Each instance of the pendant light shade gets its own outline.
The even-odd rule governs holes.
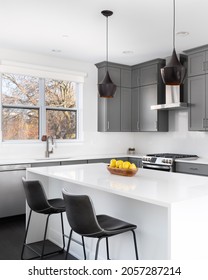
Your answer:
[[[109,74],[108,69],[108,17],[112,15],[113,13],[114,12],[107,10],[105,10],[101,12],[106,18],[106,56],[107,68],[105,76],[102,82],[98,84],[98,89],[100,97],[109,98],[110,98],[114,97],[116,90],[116,86],[112,81]]]
[[[175,47],[175,0],[173,0],[173,12],[174,10],[173,17],[173,50],[171,58],[169,62],[165,67],[161,69],[161,74],[164,84],[169,85],[179,85],[183,84],[184,78],[185,80],[186,71],[185,67],[181,64],[176,54]]]

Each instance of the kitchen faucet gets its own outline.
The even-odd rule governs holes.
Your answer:
[[[54,140],[52,136],[43,135],[42,137],[42,141],[46,141],[46,146],[45,157],[48,158],[49,158],[49,155],[54,152],[53,151]],[[49,150],[49,140],[51,140],[51,150]]]

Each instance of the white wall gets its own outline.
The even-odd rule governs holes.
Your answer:
[[[59,155],[69,156],[97,154],[116,153],[125,153],[129,147],[133,145],[133,134],[127,133],[101,133],[97,132],[97,100],[98,96],[97,91],[97,68],[92,64],[84,62],[58,58],[54,56],[46,56],[10,50],[0,49],[0,60],[6,60],[31,64],[61,68],[87,73],[87,77],[84,84],[83,105],[83,126],[84,138],[83,142],[77,144],[65,143],[57,143],[55,150],[54,156]],[[25,144],[14,144],[0,143],[0,159],[9,158],[7,157],[13,158],[22,157],[32,158],[43,157],[45,149],[45,142],[39,142],[41,143]]]

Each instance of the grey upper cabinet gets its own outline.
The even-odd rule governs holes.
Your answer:
[[[196,131],[208,131],[208,45],[200,47],[186,51],[185,51],[188,55],[188,94],[189,108],[188,112],[189,124],[189,130]]]
[[[121,98],[120,87],[117,87],[115,95],[113,98],[98,98],[98,131],[105,132],[117,132],[121,131],[121,118],[120,120],[121,112],[121,105],[120,107]]]
[[[157,64],[153,64],[145,67],[141,67],[140,72],[140,76],[139,85],[142,86],[147,85],[154,84],[158,83],[158,73]]]
[[[121,103],[120,101],[121,107],[121,131],[126,132],[131,131],[131,89],[129,88],[121,88]]]
[[[206,126],[206,107],[208,108],[205,103],[206,99],[206,85],[207,75],[198,75],[200,76],[196,76],[190,77],[188,79],[188,89],[189,97],[188,95],[189,101],[188,99],[189,104],[189,108],[188,112],[189,116],[189,130],[195,131],[199,130],[203,131],[207,129]]]
[[[131,124],[132,130],[133,132],[137,132],[140,131],[139,125],[140,121],[139,116],[139,89],[141,88],[137,87],[132,89],[131,104]]]
[[[161,77],[160,70],[165,64],[165,60],[159,59],[133,66],[132,73],[132,131],[142,131],[146,132],[151,131],[168,131],[168,111],[150,110],[151,105],[165,103],[165,86],[162,81]]]
[[[121,67],[121,87],[130,88],[131,88],[131,70],[129,69],[122,69]]]
[[[114,63],[109,62],[108,65],[109,73],[112,80],[117,86],[116,95],[112,98],[98,98],[98,131],[105,132],[114,132],[127,131],[131,131],[131,67]],[[98,81],[102,80],[106,72],[106,62],[103,62],[96,64],[98,69]]]
[[[114,63],[108,63],[108,68],[113,82],[117,84],[117,90],[114,98],[107,99],[98,97],[98,131],[110,132],[127,131],[168,131],[168,111],[154,111],[150,109],[150,105],[165,103],[165,87],[161,80],[160,68],[165,65],[165,60],[161,59],[157,59],[151,61],[133,66],[132,67]],[[96,64],[98,69],[98,82],[102,81],[106,70],[106,62],[103,62]],[[119,78],[119,72],[120,74],[120,81]]]
[[[140,87],[139,100],[139,130],[142,131],[157,131],[158,129],[157,110],[150,110],[150,106],[157,103],[157,84],[153,84],[155,85],[152,85]]]
[[[207,51],[204,51],[195,53],[189,55],[188,60],[188,66],[189,64],[188,71],[188,75],[189,77],[192,76],[200,75],[208,73],[208,53]]]

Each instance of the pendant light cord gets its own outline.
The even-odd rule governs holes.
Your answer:
[[[106,54],[107,68],[107,72],[108,70],[108,16],[106,16]]]
[[[173,49],[175,49],[175,0],[173,0]]]

